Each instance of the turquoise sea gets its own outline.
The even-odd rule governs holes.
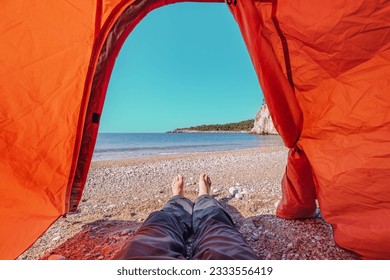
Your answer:
[[[243,133],[99,133],[92,160],[109,160],[135,158],[158,155],[169,155],[189,153],[235,150],[258,147],[283,145],[281,137],[272,135],[255,135]]]

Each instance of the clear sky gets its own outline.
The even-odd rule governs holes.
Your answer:
[[[195,3],[182,3],[163,7],[153,11],[142,20],[128,37],[116,61],[109,85],[101,121],[99,132],[163,132],[177,128],[196,125],[234,122],[254,118],[262,102],[263,96],[253,66],[236,22],[225,4]]]

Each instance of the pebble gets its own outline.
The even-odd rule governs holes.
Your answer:
[[[294,246],[293,245],[292,243],[288,243],[287,246],[288,249],[290,249]]]
[[[235,194],[235,198],[238,199],[242,199],[243,197],[243,195],[239,192],[238,192]]]
[[[116,207],[116,204],[111,204],[107,206],[107,210],[108,209]]]
[[[234,195],[239,192],[237,191],[240,190],[236,187],[230,187],[229,189],[229,193],[233,195]]]
[[[49,256],[48,259],[49,260],[66,260],[66,257],[65,257],[61,255],[55,254],[53,254]]]
[[[62,237],[59,236],[57,236],[53,238],[52,241],[56,241],[60,239]]]
[[[252,234],[252,240],[254,241],[258,241],[259,240],[259,236],[256,234]]]
[[[101,254],[98,258],[99,260],[103,260],[104,258],[103,254],[102,256]]]
[[[123,236],[128,234],[133,231],[130,229],[127,229],[123,230],[120,234],[120,236]]]

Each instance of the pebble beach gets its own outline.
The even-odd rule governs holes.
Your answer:
[[[92,162],[82,199],[77,212],[58,219],[19,259],[94,259],[99,260],[110,259],[122,248],[151,212],[160,210],[171,196],[171,182],[175,175],[180,174],[185,177],[186,196],[192,200],[196,198],[198,189],[197,184],[200,173],[208,173],[212,181],[211,192],[231,216],[237,227],[260,259],[271,259],[275,260],[288,259],[357,259],[355,255],[337,246],[333,239],[332,227],[324,221],[318,209],[314,218],[299,220],[285,220],[275,216],[275,206],[281,196],[281,182],[287,158],[287,149],[281,146],[274,146],[234,151],[186,154],[167,156],[156,156],[124,160],[98,161]],[[190,241],[187,250],[191,251]]]

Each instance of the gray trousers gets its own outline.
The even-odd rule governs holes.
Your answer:
[[[235,227],[231,217],[224,211],[219,203],[211,195],[203,195],[198,197],[194,203],[188,199],[178,195],[171,198],[161,211],[151,213],[130,241],[117,254],[113,259],[131,259],[135,260],[146,259],[210,259],[219,260],[236,259],[240,260],[257,259],[257,257],[253,251],[245,241],[243,237]],[[188,256],[186,252],[186,240],[193,233],[194,242],[192,254]]]

